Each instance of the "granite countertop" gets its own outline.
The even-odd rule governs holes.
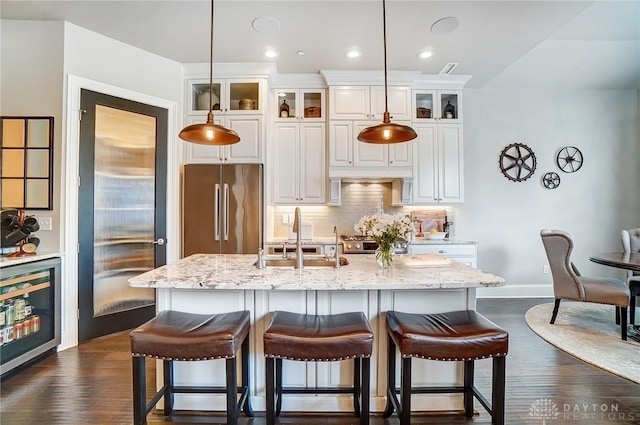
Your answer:
[[[29,255],[25,256],[17,257],[0,256],[0,268],[33,262],[47,259],[52,258],[61,257],[61,252],[43,252],[33,255]]]
[[[296,269],[292,267],[270,267],[259,269],[253,265],[258,257],[252,254],[195,254],[171,264],[163,266],[129,279],[129,286],[136,287],[194,289],[237,289],[260,290],[349,290],[412,289],[445,289],[502,286],[505,282],[504,278],[452,261],[448,266],[409,268],[400,267],[400,261],[394,262],[394,268],[384,271],[377,268],[374,255],[345,255],[350,264],[338,269],[327,267]]]
[[[323,237],[319,236],[312,239],[302,239],[301,242],[304,245],[320,245],[335,244],[335,236],[327,237]],[[269,239],[265,242],[265,245],[274,245],[286,243],[289,244],[296,244],[296,239],[290,239],[286,237],[273,237]]]

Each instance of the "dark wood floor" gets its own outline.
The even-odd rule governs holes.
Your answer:
[[[546,420],[548,425],[565,424],[640,424],[640,386],[581,362],[549,345],[530,331],[524,320],[524,314],[530,306],[551,300],[480,300],[478,310],[510,332],[510,351],[507,360],[507,382],[506,423],[516,425],[526,424],[541,425],[544,420],[531,414],[534,403],[554,403],[558,410],[558,417]],[[127,332],[117,335],[93,340],[49,357],[2,381],[0,387],[0,424],[8,425],[46,424],[51,425],[111,425],[132,423],[130,358]],[[427,416],[415,418],[414,424],[490,424],[490,418],[476,402],[480,414],[471,419],[454,416],[437,417]],[[350,416],[286,416],[279,418],[282,424],[358,424],[357,420]],[[481,391],[487,391],[490,381],[490,363],[483,361],[476,368],[476,382]],[[224,417],[208,417],[189,416],[172,418],[180,424],[193,423],[224,423]],[[370,425],[398,425],[398,420],[394,417],[385,420],[380,417],[373,417]],[[260,411],[255,418],[242,418],[240,424],[264,425],[265,421]],[[154,413],[149,416],[149,424],[166,422],[162,416]]]

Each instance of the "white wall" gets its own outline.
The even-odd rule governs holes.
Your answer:
[[[592,263],[587,259],[592,253],[620,250],[620,229],[640,227],[640,152],[638,91],[535,91],[481,89],[464,91],[465,167],[465,204],[456,210],[457,235],[478,240],[478,267],[507,278],[507,288],[491,289],[491,294],[522,295],[550,294],[551,274],[543,274],[543,265],[547,263],[539,234],[541,228],[553,228],[566,230],[573,234],[576,244],[573,261],[583,274],[602,275],[622,277],[622,272]],[[536,153],[537,169],[529,181],[513,182],[503,176],[498,167],[498,157],[504,147],[515,142],[525,143]],[[584,157],[583,167],[575,173],[562,173],[554,163],[557,150],[568,145],[579,147]],[[554,171],[561,176],[561,185],[555,190],[544,189],[540,179],[548,171]]]
[[[54,138],[53,211],[27,211],[27,214],[52,217],[54,231],[39,231],[37,235],[41,241],[39,250],[48,251],[60,251],[61,247],[60,219],[61,203],[61,152],[63,100],[63,45],[64,27],[62,22],[40,22],[1,20],[0,25],[0,50],[1,54],[0,67],[0,114],[8,116],[54,116]]]

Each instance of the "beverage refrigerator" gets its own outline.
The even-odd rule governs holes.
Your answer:
[[[182,203],[183,210],[182,237],[182,253],[184,257],[198,253],[211,253],[220,254],[243,253],[256,254],[262,246],[263,214],[263,170],[261,164],[186,164],[183,168]]]

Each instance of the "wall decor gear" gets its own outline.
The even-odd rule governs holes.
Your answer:
[[[537,163],[535,154],[527,145],[520,143],[516,143],[506,146],[502,151],[499,158],[499,166],[504,176],[510,180],[517,182],[525,181],[533,175],[535,171]]]
[[[556,157],[556,162],[559,168],[564,172],[568,173],[572,173],[578,171],[582,167],[583,161],[583,156],[581,152],[577,147],[571,146],[566,146],[561,148]]]
[[[558,174],[554,172],[548,172],[542,177],[542,182],[545,188],[549,189],[553,189],[557,188],[560,184],[561,179],[560,178]]]

